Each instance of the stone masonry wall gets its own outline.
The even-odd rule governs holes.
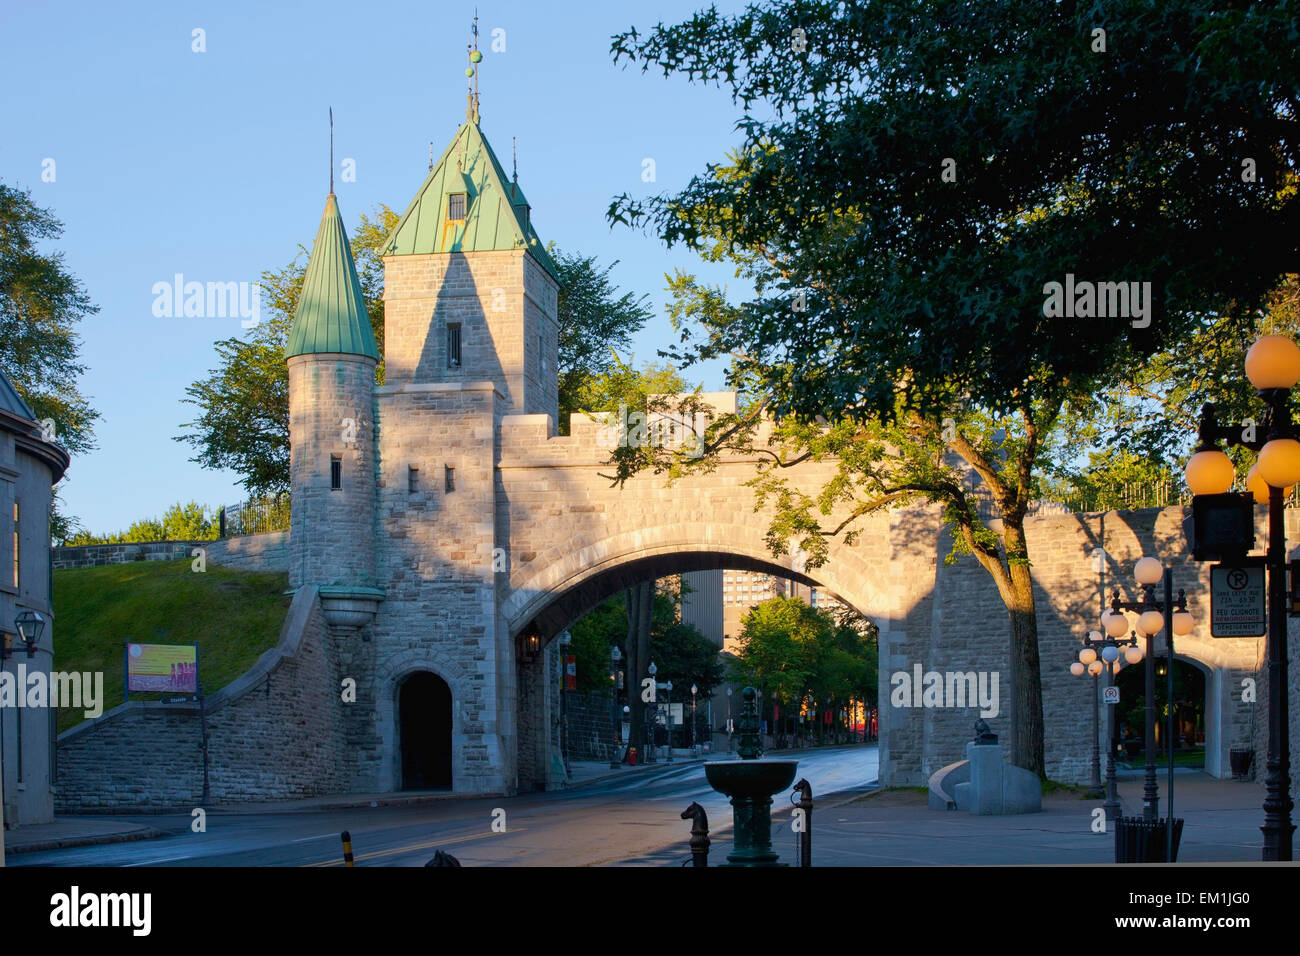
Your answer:
[[[276,647],[263,655],[249,672],[207,699],[211,803],[216,804],[311,796],[348,790],[339,759],[342,750],[339,684],[325,647],[326,629],[315,588],[304,588],[296,594]],[[200,807],[203,779],[198,705],[129,702],[61,734],[58,741],[56,807],[65,813],[116,808]]]
[[[220,566],[253,571],[288,571],[288,531],[273,531],[258,534],[214,540],[118,543],[101,545],[59,546],[51,548],[54,570],[100,566],[143,560],[171,560],[192,559],[194,547],[204,549],[207,561]]]

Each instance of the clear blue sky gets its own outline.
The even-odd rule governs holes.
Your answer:
[[[239,318],[154,318],[152,286],[182,272],[187,281],[254,282],[265,269],[286,265],[314,236],[328,188],[328,107],[335,109],[336,161],[355,159],[356,182],[335,184],[348,228],[382,202],[402,212],[427,174],[429,141],[439,154],[465,116],[465,55],[474,2],[274,3],[252,0],[211,3],[6,3],[0,10],[0,181],[25,189],[66,224],[57,248],[101,312],[82,323],[83,392],[104,417],[97,427],[98,450],[75,458],[62,491],[68,510],[93,532],[118,530],[179,500],[221,505],[244,497],[233,473],[206,471],[188,460],[191,446],[172,441],[195,410],[183,402],[185,387],[215,366],[214,341],[242,334]],[[625,227],[609,228],[604,214],[613,196],[674,190],[741,141],[734,124],[741,113],[725,92],[612,65],[610,35],[686,19],[704,0],[573,5],[505,1],[480,5],[481,127],[508,169],[512,136],[518,137],[519,177],[542,240],[619,264],[612,275],[620,288],[652,296],[657,316],[635,343],[638,365],[673,340],[663,309],[665,273],[679,267],[741,291],[729,272]],[[717,368],[687,374],[712,389],[722,386]],[[644,158],[655,159],[657,183],[642,182]],[[205,30],[206,53],[192,52],[194,28]],[[495,28],[505,30],[505,52],[491,51]],[[45,159],[55,160],[55,182],[41,181]],[[724,13],[741,4],[718,3]]]

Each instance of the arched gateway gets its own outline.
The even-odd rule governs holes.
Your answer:
[[[328,196],[288,346],[292,490],[290,584],[317,588],[335,673],[357,679],[357,705],[340,704],[338,749],[348,788],[360,791],[449,785],[458,793],[500,793],[552,784],[549,683],[543,680],[545,657],[524,654],[520,635],[534,628],[546,643],[589,608],[632,582],[682,571],[726,567],[777,571],[832,591],[880,627],[882,780],[914,784],[961,753],[975,710],[888,707],[891,674],[913,670],[1008,672],[1006,615],[986,574],[971,562],[943,563],[951,548],[934,508],[916,507],[873,516],[853,548],[835,541],[827,565],[800,577],[765,547],[766,515],[756,514],[749,487],[755,461],[738,458],[671,486],[654,475],[640,475],[618,489],[605,476],[610,438],[595,420],[575,414],[569,436],[557,436],[557,272],[532,224],[530,206],[517,182],[507,178],[473,115],[467,119],[417,192],[385,247],[385,385],[375,386],[376,348],[335,197]],[[1064,672],[1097,604],[1090,557],[1097,544],[1097,516],[1055,515],[1030,522],[1040,614],[1049,774],[1079,780],[1087,774],[1087,687]],[[1106,545],[1119,570],[1144,551],[1187,564],[1163,511],[1110,516],[1122,542]],[[1223,748],[1245,731],[1241,708],[1230,699],[1237,674],[1255,666],[1258,641],[1217,646]],[[806,462],[790,476],[817,488],[831,465]],[[1005,733],[1010,686],[1004,677],[994,727]],[[1194,601],[1202,584],[1199,567],[1181,567]],[[710,395],[715,407],[734,408],[733,394]]]

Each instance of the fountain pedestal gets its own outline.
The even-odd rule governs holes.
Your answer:
[[[734,850],[727,856],[729,866],[783,866],[772,847],[771,834],[771,815],[772,795],[790,786],[795,776],[798,761],[775,761],[758,759],[760,752],[755,688],[747,687],[743,693],[739,752],[742,760],[709,762],[705,764],[706,777],[712,788],[730,797],[733,810],[734,832]]]

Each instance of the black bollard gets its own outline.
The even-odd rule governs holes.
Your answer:
[[[795,785],[795,789],[801,794],[795,804],[796,808],[803,810],[803,829],[800,835],[801,851],[801,867],[811,867],[811,823],[814,804],[810,785],[806,778],[801,778]]]
[[[710,843],[707,816],[703,807],[696,802],[692,802],[681,814],[681,819],[689,819],[693,821],[692,825],[690,843],[692,855],[692,865],[696,867],[707,867],[707,860]]]
[[[341,835],[343,847],[344,863],[346,867],[354,867],[354,860],[350,832],[344,830]]]

